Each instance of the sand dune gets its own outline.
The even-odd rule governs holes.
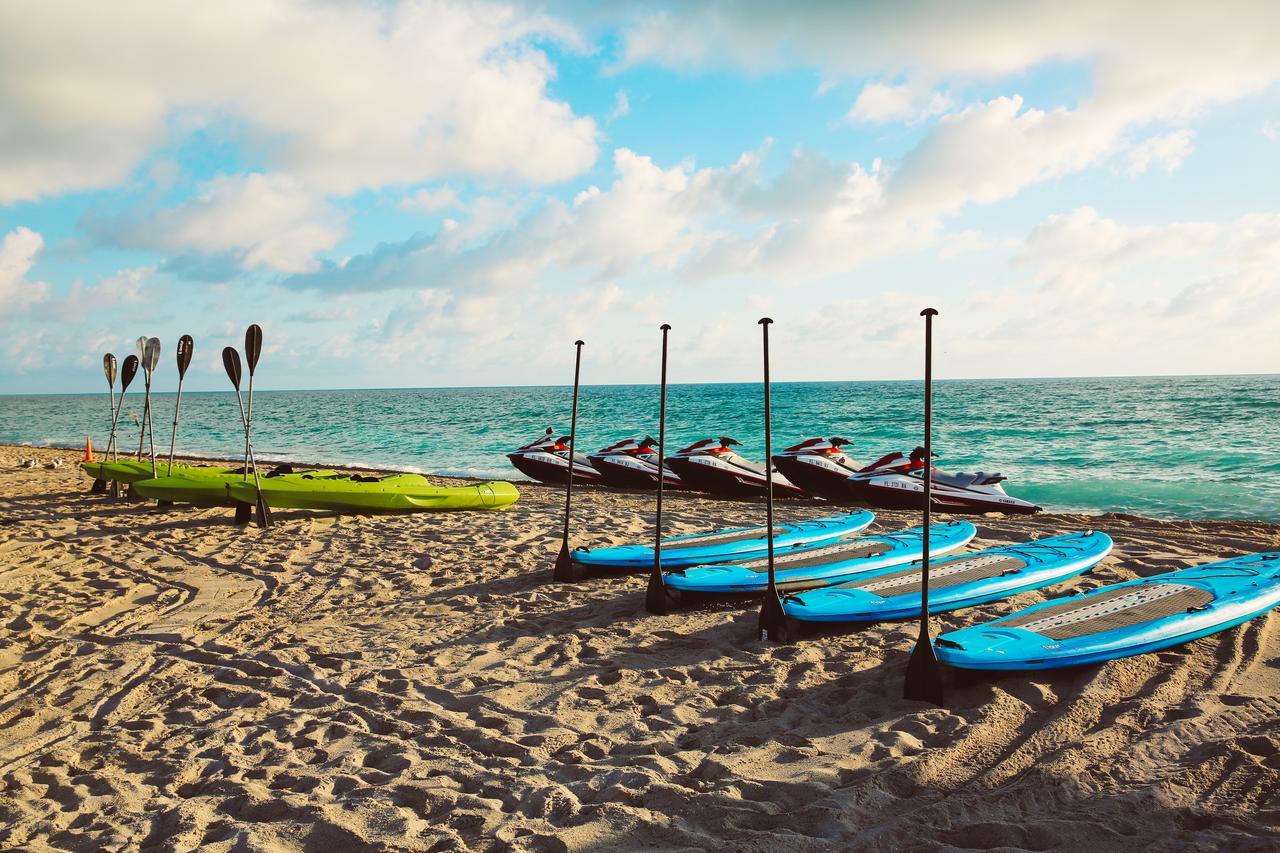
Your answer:
[[[1085,669],[962,681],[951,686],[945,711],[899,700],[913,623],[811,635],[788,647],[756,642],[751,601],[718,602],[658,618],[643,611],[644,577],[593,579],[571,587],[545,584],[557,546],[561,491],[532,485],[511,511],[489,514],[349,517],[282,511],[273,530],[233,528],[225,511],[157,508],[90,495],[77,468],[18,470],[19,457],[76,459],[66,451],[0,449],[0,848],[272,850],[717,848],[743,850],[932,849],[1274,849],[1280,826],[1280,650],[1275,615],[1177,649]],[[1053,595],[1243,552],[1280,549],[1280,527],[1261,523],[1161,522],[1125,516],[1046,515],[1033,519],[980,518],[978,548],[1071,530],[1101,527],[1117,541],[1113,556],[1075,583],[939,618],[943,629],[971,623]],[[650,498],[584,488],[575,521],[575,544],[619,543],[650,535]],[[761,520],[762,506],[675,495],[669,501],[672,533]],[[815,504],[782,507],[782,519],[813,516]],[[907,514],[884,513],[875,530],[913,522]]]

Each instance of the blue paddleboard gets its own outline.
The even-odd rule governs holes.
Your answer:
[[[775,575],[778,588],[783,591],[804,589],[831,584],[868,571],[904,564],[920,557],[923,552],[922,529],[916,528],[893,533],[870,535],[800,553],[775,554]],[[760,592],[767,588],[767,558],[716,565],[704,565],[664,572],[663,579],[668,587],[679,590],[716,593]],[[976,528],[969,522],[952,522],[931,526],[930,531],[930,555],[943,554],[964,547],[976,534]]]
[[[1051,600],[988,623],[967,627],[941,635],[934,644],[938,659],[959,668],[994,670],[1031,670],[1096,663],[1162,649],[1232,628],[1280,604],[1280,552],[1249,555],[1103,587],[1075,596]]]
[[[1066,580],[1093,567],[1109,553],[1113,542],[1105,533],[1088,531],[930,560],[930,612],[941,612],[992,601]],[[918,559],[909,566],[865,573],[849,581],[786,596],[784,606],[787,616],[806,621],[856,622],[919,617],[921,609],[922,568]]]
[[[767,528],[761,526],[739,528],[673,537],[662,540],[662,566],[675,568],[727,561],[753,559],[767,554]],[[808,521],[776,525],[774,540],[775,553],[795,553],[832,544],[843,538],[859,533],[871,524],[876,516],[870,512],[862,510],[819,518]],[[655,559],[652,545],[633,544],[599,549],[576,548],[571,555],[574,562],[596,569],[634,569],[651,567]]]

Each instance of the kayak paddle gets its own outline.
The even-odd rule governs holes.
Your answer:
[[[109,385],[109,414],[112,420],[112,428],[108,445],[104,452],[104,460],[109,459],[115,439],[114,428],[115,398],[114,389],[117,373],[117,364],[115,356],[111,353],[103,355],[103,365],[104,373]],[[91,488],[92,493],[104,493],[107,489],[107,481],[96,477]]]
[[[573,487],[575,456],[576,422],[578,404],[581,352],[584,342],[578,339],[575,343],[575,369],[571,416],[571,428],[569,439],[568,475],[563,526],[562,546],[557,557],[553,573],[553,580],[559,582],[570,582],[576,580],[576,574],[569,550],[570,509]]]
[[[920,313],[925,319],[924,421],[923,519],[921,613],[918,639],[908,662],[904,687],[904,699],[928,702],[939,707],[944,704],[944,698],[941,669],[935,654],[929,628],[929,590],[932,461],[931,438],[932,416],[932,318],[938,314],[936,309],[926,308]]]
[[[768,328],[773,321],[767,317],[758,321],[763,333],[763,371],[766,492],[767,555],[768,583],[759,616],[758,638],[783,643],[789,642],[789,628],[776,583],[774,553],[773,491],[771,429],[771,390]]]
[[[665,447],[665,422],[667,371],[668,334],[671,328],[669,324],[663,324],[660,328],[662,332],[660,386],[658,457],[659,464],[655,521],[655,535],[654,560],[648,583],[645,606],[647,611],[656,615],[666,615],[669,611],[669,596],[663,579],[661,565],[662,518],[664,483]]]
[[[248,438],[249,430],[249,422],[247,418],[244,402],[240,392],[240,384],[242,376],[241,359],[234,347],[224,347],[222,355],[224,368],[234,388],[239,406],[242,423]],[[251,444],[246,439],[246,473],[243,479],[247,480],[247,468],[249,463],[253,466],[259,511],[258,520],[261,527],[270,526],[270,516],[266,513]],[[253,508],[237,502],[234,524],[243,524],[248,523]]]
[[[138,369],[139,361],[137,357],[131,354],[125,358],[120,370],[121,390],[116,406],[112,421],[112,428],[111,433],[113,442],[117,434],[118,420],[122,411],[125,393],[135,376]],[[114,480],[110,483],[110,490],[112,497],[119,497],[119,482]]]
[[[168,460],[168,468],[167,475],[171,475],[176,441],[176,432],[178,427],[183,381],[193,354],[193,338],[189,335],[182,335],[177,345],[176,355],[179,377],[171,437],[171,445]]]
[[[153,423],[153,416],[150,405],[150,393],[153,374],[158,364],[161,346],[159,338],[152,337],[146,341],[142,366],[144,373],[146,403],[144,407],[144,421],[143,426],[148,438],[153,477],[157,475],[155,460]]]
[[[253,387],[255,370],[261,354],[263,334],[260,325],[252,324],[246,329],[245,340],[245,354],[249,372],[249,379],[246,418],[246,443],[249,448],[249,432],[251,428],[253,404]],[[257,508],[259,526],[266,527],[271,525],[271,516],[262,494],[255,460],[254,465],[255,483],[258,491]]]
[[[137,459],[141,461],[143,448],[145,441],[147,424],[149,420],[149,394],[145,397],[144,410],[142,417],[139,447],[137,453]],[[136,354],[139,368],[143,370],[145,378],[146,372],[146,356],[147,336],[139,336],[136,342]]]

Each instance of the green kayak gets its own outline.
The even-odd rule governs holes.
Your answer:
[[[103,461],[85,462],[81,464],[82,470],[93,479],[130,484],[143,480],[148,480],[154,477],[151,460],[122,459],[117,461]],[[175,465],[173,467],[173,475],[200,477],[214,475],[222,475],[232,469],[203,466]],[[157,460],[155,468],[156,472],[168,473],[168,462]]]
[[[190,467],[179,473],[176,465],[174,475],[133,482],[133,490],[142,497],[175,503],[186,503],[202,506],[235,506],[235,500],[228,494],[227,486],[234,483],[244,483],[243,468],[222,468]],[[336,471],[305,471],[305,475],[334,475]],[[278,478],[305,476],[289,473]],[[250,474],[249,483],[254,482]]]
[[[354,512],[395,511],[497,510],[507,507],[519,498],[518,489],[508,482],[494,481],[464,486],[437,486],[419,474],[399,474],[376,478],[359,477],[347,474],[317,472],[313,474],[289,475],[261,479],[263,496],[268,506],[275,508],[298,508]],[[254,481],[231,483],[226,489],[237,502],[256,504],[257,493]]]

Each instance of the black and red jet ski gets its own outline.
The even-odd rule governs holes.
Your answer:
[[[900,453],[891,454],[850,477],[846,482],[850,493],[855,499],[888,509],[920,509],[923,502],[925,455],[924,448],[917,447],[908,457]],[[952,473],[930,466],[931,472],[931,489],[933,508],[942,512],[965,513],[996,512],[1010,514],[1033,514],[1041,511],[1041,507],[1007,494],[1001,485],[1007,478],[997,473]]]
[[[589,456],[589,461],[603,477],[605,484],[622,488],[641,489],[656,489],[660,466],[656,440],[647,436],[642,439],[627,439],[604,448]],[[664,488],[686,488],[683,482],[668,465],[661,465]]]
[[[512,464],[521,472],[538,481],[551,484],[567,484],[569,468],[569,436],[556,437],[549,427],[543,435],[507,455]],[[576,483],[602,483],[602,475],[590,462],[585,454],[575,453],[573,457],[573,476]]]
[[[774,467],[792,483],[811,494],[834,502],[847,503],[854,500],[846,483],[850,477],[862,470],[862,466],[850,459],[842,449],[852,442],[840,437],[807,439],[772,456]]]
[[[666,459],[667,466],[681,478],[688,488],[704,491],[726,497],[752,497],[764,495],[767,483],[765,465],[747,460],[730,449],[741,444],[734,439],[722,437],[718,439],[706,439],[695,443]],[[773,480],[774,497],[802,497],[806,494],[775,469]]]

